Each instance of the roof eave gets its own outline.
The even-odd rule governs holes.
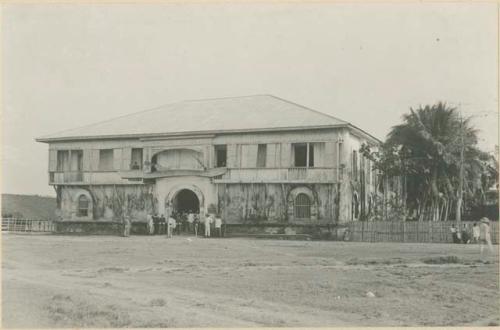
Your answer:
[[[356,134],[370,141],[375,144],[381,144],[384,142],[379,139],[363,130],[359,128],[354,125],[350,124],[348,124],[349,129]]]
[[[302,126],[294,127],[272,128],[250,129],[216,130],[218,131],[201,131],[179,132],[162,133],[140,134],[103,135],[99,136],[78,136],[56,137],[55,138],[45,137],[36,138],[35,141],[44,143],[59,142],[75,141],[120,139],[131,139],[171,137],[178,137],[198,135],[207,135],[239,133],[257,133],[261,132],[284,131],[311,130],[309,129],[322,129],[346,127],[353,126],[347,123],[342,123],[338,124],[321,125],[311,126]]]

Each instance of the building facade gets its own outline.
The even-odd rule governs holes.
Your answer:
[[[358,152],[363,143],[376,148],[379,141],[367,133],[346,122],[276,97],[266,95],[181,102],[36,139],[49,145],[49,183],[57,191],[58,215],[61,221],[120,221],[127,215],[137,222],[145,221],[147,214],[169,215],[173,212],[219,213],[227,223],[339,224],[360,219],[370,213],[371,199],[376,192],[376,177],[373,173],[371,162]]]

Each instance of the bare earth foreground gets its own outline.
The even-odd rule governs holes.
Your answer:
[[[239,239],[210,239],[178,237],[169,240],[164,237],[121,237],[26,235],[3,234],[2,303],[3,327],[183,327],[302,326],[435,325],[497,325],[499,321],[499,293],[498,252],[490,258],[491,264],[479,263],[479,249],[476,245],[319,242]],[[370,290],[376,297],[366,297]]]

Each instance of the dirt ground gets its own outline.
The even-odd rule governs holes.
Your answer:
[[[499,325],[499,276],[498,252],[490,256],[488,264],[480,263],[478,245],[370,243],[237,239],[211,239],[180,237],[169,239],[160,236],[148,237],[134,236],[129,238],[88,236],[22,235],[2,234],[2,309],[3,327],[169,327],[326,326],[394,326]]]

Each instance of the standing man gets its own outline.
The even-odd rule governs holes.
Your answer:
[[[159,221],[159,234],[165,234],[166,230],[166,220],[163,214],[161,214]]]
[[[463,245],[464,244],[468,244],[470,241],[470,237],[468,224],[464,223],[463,226],[462,233],[461,237]]]
[[[210,215],[206,213],[204,221],[205,233],[205,238],[211,237],[210,236],[210,226],[212,222],[212,219]]]
[[[485,257],[483,253],[486,245],[488,246],[489,254],[492,254],[494,250],[492,245],[490,231],[489,223],[489,219],[485,217],[483,217],[482,219],[481,217],[480,232],[480,250],[481,258],[484,262],[488,262],[483,258]]]
[[[452,223],[450,230],[450,231],[452,235],[453,243],[459,243],[459,240],[457,234],[457,230],[454,223],[453,225]]]
[[[222,236],[221,225],[222,227],[222,220],[219,214],[217,214],[215,220],[215,229],[217,236],[217,237],[221,238]]]
[[[480,235],[480,229],[476,222],[475,224],[474,222],[472,230],[473,238],[473,243],[479,243]]]
[[[147,232],[149,235],[153,235],[154,233],[154,225],[153,218],[151,214],[147,214]]]
[[[187,216],[187,220],[188,232],[192,232],[193,231],[194,215],[193,211],[191,210],[190,210]]]
[[[168,238],[172,238],[172,234],[176,227],[176,221],[174,217],[172,216],[171,215],[168,219],[167,224],[167,236]]]
[[[123,237],[128,237],[130,236],[131,222],[130,217],[127,215],[125,215],[124,220],[124,226]]]
[[[157,235],[159,234],[159,218],[157,214],[156,214],[152,216],[153,220],[154,228],[154,234]]]
[[[200,222],[199,215],[200,214],[194,214],[194,218],[193,222],[195,237],[197,237],[198,230]]]

